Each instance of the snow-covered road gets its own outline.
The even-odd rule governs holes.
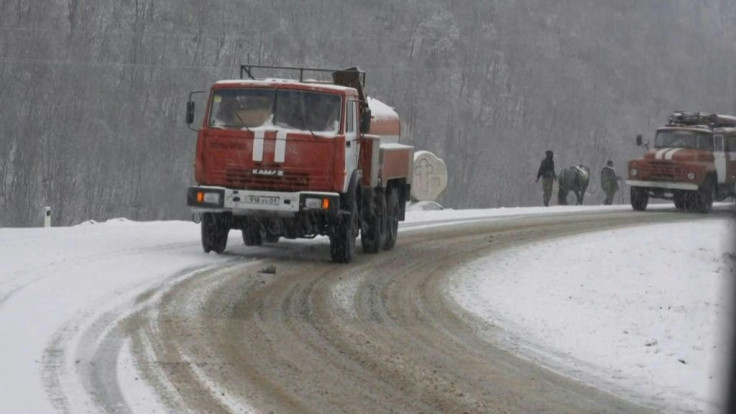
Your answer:
[[[447,294],[472,313],[503,330],[502,345],[558,372],[562,372],[634,400],[684,411],[710,410],[717,405],[725,349],[724,316],[728,315],[733,248],[728,239],[731,233],[729,213],[721,211],[708,217],[691,215],[697,221],[640,226],[544,241],[500,252],[465,265],[462,271],[447,280]],[[227,255],[202,254],[197,225],[183,222],[132,222],[121,219],[64,228],[40,229],[0,229],[0,412],[96,412],[101,405],[98,394],[109,368],[115,368],[115,390],[104,390],[108,395],[118,393],[122,411],[165,410],[152,388],[141,382],[129,352],[129,344],[114,342],[115,321],[150,303],[151,295],[196,273],[234,263],[252,262],[271,247],[244,248],[237,232],[231,232]],[[402,227],[403,232],[434,226],[448,226],[457,221],[499,220],[528,215],[599,211],[628,211],[628,207],[568,207],[454,211],[418,211],[410,213]],[[104,341],[111,341],[117,359],[93,368],[79,363],[101,349]],[[319,240],[280,243],[279,248],[309,251],[309,245],[327,243]]]

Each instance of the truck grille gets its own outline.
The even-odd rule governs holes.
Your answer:
[[[227,186],[237,188],[245,188],[257,190],[282,190],[295,191],[310,189],[310,176],[306,173],[284,172],[283,176],[253,174],[252,170],[232,169],[225,170],[225,179]]]
[[[670,163],[660,163],[652,162],[645,165],[643,169],[645,174],[644,175],[647,179],[656,180],[673,180],[683,175],[683,167]]]
[[[208,185],[214,185],[237,189],[246,189],[272,191],[334,191],[334,186],[332,177],[329,171],[284,171],[282,176],[275,175],[253,174],[253,169],[227,168],[221,169],[214,169],[209,172],[209,176]],[[267,166],[264,170],[268,170]]]

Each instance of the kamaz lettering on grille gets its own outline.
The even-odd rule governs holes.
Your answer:
[[[284,171],[280,170],[258,169],[253,169],[252,172],[253,175],[272,176],[283,177],[284,175]]]

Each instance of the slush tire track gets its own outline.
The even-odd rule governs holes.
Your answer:
[[[550,237],[559,237],[645,223],[694,219],[682,214],[639,214],[611,212],[604,213],[522,217],[506,220],[470,221],[450,227],[415,228],[404,232],[396,249],[377,255],[358,255],[349,267],[318,261],[327,249],[326,244],[316,245],[312,256],[297,262],[289,258],[289,249],[271,252],[278,271],[275,275],[258,274],[251,266],[229,268],[217,278],[192,278],[168,291],[158,310],[141,334],[155,344],[156,358],[174,358],[173,362],[197,363],[199,377],[204,376],[231,401],[241,401],[264,412],[539,412],[646,412],[650,410],[562,376],[506,352],[488,339],[488,326],[479,326],[445,296],[444,283],[458,265],[493,252]],[[186,370],[168,372],[170,382],[182,390],[187,410],[230,410],[210,398],[212,385],[203,384]],[[183,306],[196,300],[196,306]]]
[[[116,294],[113,299],[107,298],[94,307],[95,311],[86,311],[69,321],[54,335],[44,351],[42,361],[43,367],[42,378],[49,399],[59,412],[68,413],[84,411],[101,411],[111,413],[126,413],[130,412],[117,380],[117,369],[118,357],[130,331],[138,331],[137,321],[126,316],[152,306],[153,301],[172,285],[206,271],[212,265],[205,265],[185,269],[165,279],[133,288],[124,295]],[[100,314],[99,310],[110,309],[110,301],[115,304],[113,308]]]
[[[52,264],[36,270],[31,274],[23,274],[3,281],[0,285],[0,309],[12,297],[21,291],[39,282],[48,277],[53,277],[55,269],[61,265],[58,264]],[[68,269],[74,266],[82,268],[87,267],[97,262],[107,261],[112,257],[117,257],[134,256],[141,253],[149,253],[152,251],[164,251],[178,249],[190,246],[196,246],[196,243],[172,243],[164,245],[160,245],[152,248],[148,247],[144,248],[124,249],[110,252],[104,256],[96,255],[74,257],[75,265],[64,264],[64,268]]]

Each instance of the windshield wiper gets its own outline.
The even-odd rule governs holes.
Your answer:
[[[301,113],[296,113],[294,117],[300,121],[302,125],[302,129],[307,129],[311,134],[314,138],[317,138],[316,134],[312,131],[312,129],[307,127],[304,118],[303,118]]]
[[[242,126],[244,126],[248,132],[252,132],[248,126],[247,126],[245,121],[242,118],[237,111],[233,111],[233,112],[238,119],[239,119],[242,124]],[[237,108],[239,109],[243,109],[242,105]]]

